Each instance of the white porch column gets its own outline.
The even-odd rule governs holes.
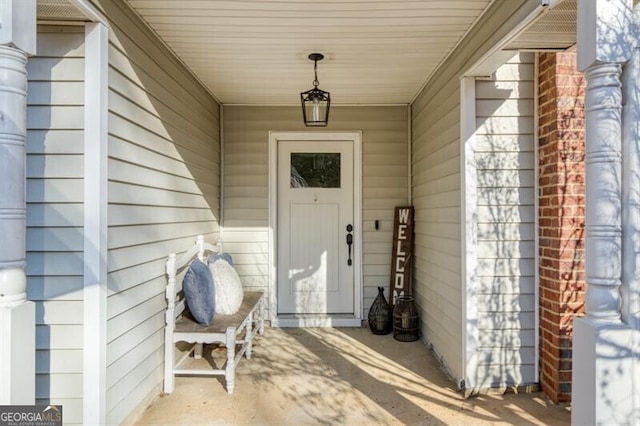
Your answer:
[[[629,424],[640,424],[640,42],[640,5],[636,5],[633,16],[633,32],[636,42],[629,61],[625,66],[623,74],[623,199],[622,207],[623,251],[623,264],[621,294],[622,298],[622,321],[632,328],[632,340],[633,374],[629,380],[633,382],[632,407],[632,412]]]
[[[640,43],[637,43],[632,52],[631,58],[624,68],[623,77],[623,196],[622,210],[623,248],[623,265],[621,295],[624,302],[622,308],[622,321],[640,331]],[[640,4],[634,9],[634,28],[636,40],[640,40]],[[636,397],[640,399],[640,392]]]
[[[633,370],[634,360],[631,328],[621,320],[622,238],[622,86],[621,77],[623,64],[629,60],[634,41],[631,32],[632,0],[592,0],[578,2],[578,68],[585,73],[587,84],[585,99],[586,121],[586,228],[585,267],[587,288],[586,297],[586,317],[574,319],[572,406],[572,425],[627,424],[633,414]]]
[[[26,198],[25,194],[26,186],[26,107],[27,85],[26,64],[28,54],[36,54],[36,0],[0,0],[0,237],[2,241],[0,245],[0,405],[17,404],[35,404],[35,310],[33,302],[27,302],[25,269]]]

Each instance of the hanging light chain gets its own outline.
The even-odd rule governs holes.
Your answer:
[[[315,59],[314,62],[314,70],[315,78],[313,82],[314,87],[317,88],[319,85],[319,81],[317,75],[317,59]]]

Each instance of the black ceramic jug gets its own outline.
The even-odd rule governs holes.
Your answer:
[[[392,332],[392,326],[391,309],[387,301],[384,296],[384,287],[378,287],[378,294],[371,305],[368,316],[368,320],[371,331],[375,334],[383,335]]]

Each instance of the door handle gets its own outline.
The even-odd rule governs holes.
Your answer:
[[[347,232],[346,238],[346,242],[348,246],[348,258],[347,262],[348,266],[352,266],[352,261],[351,257],[353,240],[353,235],[352,233],[353,227],[350,223],[346,228]]]

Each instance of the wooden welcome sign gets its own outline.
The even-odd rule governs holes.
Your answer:
[[[411,280],[413,249],[413,231],[414,225],[413,221],[414,211],[412,206],[396,207],[394,219],[393,242],[391,264],[390,287],[390,305],[395,306],[398,296],[411,295]]]

